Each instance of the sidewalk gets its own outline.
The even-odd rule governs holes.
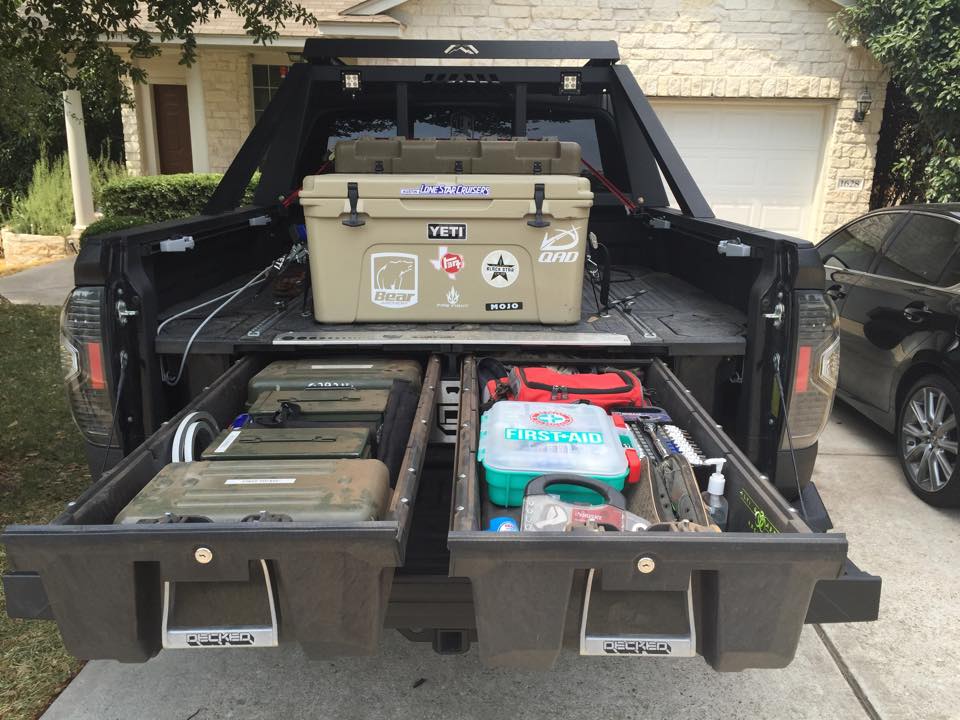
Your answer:
[[[0,295],[15,304],[33,304],[59,306],[63,303],[67,295],[74,286],[73,266],[75,261],[75,257],[69,257],[0,278]]]

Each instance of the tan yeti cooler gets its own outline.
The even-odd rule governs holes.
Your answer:
[[[568,175],[336,174],[305,177],[300,197],[307,227],[316,320],[323,323],[380,322],[518,322],[566,324],[579,322],[588,215],[593,198],[588,179]]]

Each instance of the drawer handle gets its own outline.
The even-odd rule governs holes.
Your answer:
[[[581,617],[580,636],[580,655],[585,656],[648,657],[652,658],[663,657],[693,657],[697,655],[696,646],[696,634],[692,596],[692,585],[689,583],[685,596],[690,634],[684,635],[653,634],[645,635],[587,635],[587,628],[590,602],[595,574],[595,569],[589,569],[588,574]]]
[[[269,571],[266,561],[260,560],[268,600],[270,624],[222,627],[199,627],[195,628],[179,627],[169,628],[169,618],[175,597],[175,584],[165,580],[163,590],[162,629],[162,648],[167,649],[192,649],[224,647],[278,647],[278,627],[274,594]]]

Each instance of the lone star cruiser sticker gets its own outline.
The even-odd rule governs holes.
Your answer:
[[[486,283],[496,288],[503,288],[508,287],[516,281],[519,275],[519,264],[515,255],[505,250],[494,250],[487,254],[481,265],[481,273]]]

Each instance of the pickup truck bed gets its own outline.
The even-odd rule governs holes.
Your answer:
[[[14,617],[56,619],[68,650],[78,657],[143,662],[166,647],[267,646],[296,641],[311,658],[375,654],[384,628],[395,628],[444,652],[462,651],[476,640],[482,662],[492,667],[549,669],[563,648],[619,657],[702,657],[718,671],[781,667],[791,661],[804,623],[875,620],[881,579],[860,572],[848,559],[844,535],[814,531],[816,488],[808,484],[835,382],[835,315],[823,292],[823,265],[811,244],[716,219],[613,43],[310,40],[246,141],[201,216],[91,237],[82,248],[64,318],[65,368],[75,414],[98,479],[50,524],[11,526],[2,533],[9,566],[3,577],[7,612]],[[597,240],[590,267],[611,267],[613,309],[600,313],[592,284],[584,284],[580,322],[569,325],[416,323],[319,325],[298,296],[278,304],[272,287],[246,291],[207,323],[216,298],[242,286],[269,265],[283,272],[302,261],[302,208],[292,201],[305,176],[319,171],[340,139],[383,131],[415,139],[428,121],[449,115],[451,138],[476,120],[475,132],[515,137],[557,132],[589,149],[593,195],[588,236]],[[488,532],[491,516],[478,463],[481,395],[488,357],[510,365],[621,368],[638,374],[648,397],[710,458],[723,458],[730,513],[725,532]],[[115,524],[116,517],[155,476],[179,458],[185,423],[195,413],[222,429],[247,410],[248,382],[277,357],[325,362],[384,357],[417,362],[422,370],[419,400],[384,516],[370,521]],[[450,58],[451,52],[470,65],[350,65],[342,58]],[[527,60],[586,59],[581,67],[528,65]],[[261,170],[252,205],[241,206],[256,169]],[[787,501],[799,491],[812,498],[797,508]],[[494,59],[525,61],[523,65],[475,65]]]
[[[455,346],[592,346],[608,348],[642,347],[645,354],[670,355],[743,355],[745,348],[746,317],[741,311],[720,302],[680,278],[644,268],[630,268],[629,277],[611,284],[611,301],[630,299],[633,304],[617,303],[606,313],[597,313],[597,299],[589,283],[584,283],[581,321],[574,325],[495,324],[491,325],[422,323],[410,324],[382,324],[318,325],[311,315],[304,317],[299,297],[279,309],[268,288],[258,294],[251,290],[208,323],[193,345],[192,352],[226,354],[264,350],[266,345],[278,350],[317,345],[347,347],[380,346],[431,348]],[[213,306],[209,305],[170,323],[156,341],[158,353],[181,354],[188,339]],[[242,279],[214,289],[188,303],[171,308],[168,317],[242,284]]]

